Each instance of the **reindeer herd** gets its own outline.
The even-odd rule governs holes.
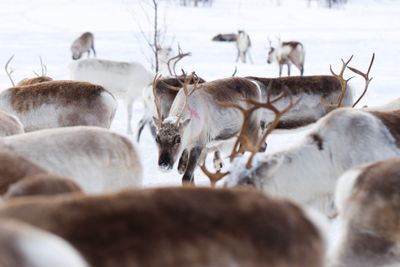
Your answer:
[[[167,62],[171,76],[154,75],[138,62],[118,62],[93,58],[76,61],[69,66],[71,80],[54,80],[42,73],[40,77],[24,80],[0,94],[0,192],[3,200],[0,204],[0,266],[15,267],[158,266],[248,266],[305,267],[400,266],[400,98],[379,107],[356,108],[369,86],[374,55],[366,73],[349,66],[351,57],[337,74],[331,69],[332,75],[304,76],[277,78],[255,77],[225,77],[210,81],[204,80],[194,72],[177,74],[175,64],[188,54],[181,53]],[[137,141],[144,126],[149,126],[158,150],[157,165],[164,171],[172,170],[175,165],[182,176],[182,187],[142,189],[143,171],[141,161],[144,157],[130,137],[109,130],[117,108],[117,99],[125,100],[127,111],[127,132],[131,135],[132,102],[141,95],[145,101],[145,112],[138,125]],[[292,131],[305,126],[311,129],[305,138],[293,146],[274,153],[268,153],[267,137],[274,131]],[[341,223],[340,239],[332,250],[328,250],[328,220],[336,216]],[[362,94],[358,99],[343,74],[348,70],[363,78],[366,82]],[[93,47],[93,36],[87,35],[74,42],[72,49],[74,59]],[[194,173],[197,166],[209,177],[212,187],[196,187]],[[294,51],[304,51],[300,43],[282,43],[281,51],[291,49],[288,58],[295,63]],[[214,171],[209,170],[205,163],[208,153],[214,153]],[[289,64],[272,49],[268,56],[280,64]],[[302,71],[304,62],[296,66]]]

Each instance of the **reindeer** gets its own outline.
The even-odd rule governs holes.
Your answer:
[[[250,51],[249,50],[251,46],[251,41],[249,35],[244,31],[239,29],[236,40],[237,54],[236,63],[240,59],[242,63],[246,63],[246,58],[248,54],[251,63],[253,63],[252,59],[250,55]]]
[[[207,147],[215,146],[219,143],[227,141],[236,136],[240,129],[241,119],[237,110],[233,109],[227,109],[222,102],[225,102],[245,107],[248,105],[241,100],[250,99],[260,101],[262,94],[260,87],[255,83],[247,79],[234,77],[207,82],[202,84],[196,83],[189,87],[189,80],[193,78],[193,74],[188,76],[182,88],[178,93],[173,103],[170,111],[168,117],[162,118],[158,109],[158,117],[154,119],[157,130],[156,142],[158,147],[159,153],[158,165],[163,170],[171,170],[175,162],[185,148],[188,152],[188,159],[186,168],[181,182],[194,182],[193,172],[200,159],[206,155]],[[258,135],[261,121],[260,112],[255,112],[251,119],[245,134],[250,137]]]
[[[4,195],[4,199],[8,200],[13,199],[18,197],[35,196],[43,195],[50,196],[73,193],[78,193],[82,192],[81,188],[73,181],[71,179],[54,175],[46,174],[38,174],[40,175],[29,176],[25,177],[19,181],[12,184]]]
[[[265,154],[257,153],[259,147],[268,135],[278,124],[280,119],[293,107],[295,102],[290,101],[287,108],[283,109],[271,104],[272,100],[265,104],[259,103],[254,103],[255,107],[262,108],[269,108],[276,116],[259,141],[256,146],[249,145],[246,139],[239,136],[238,142],[243,146],[239,152],[250,151],[250,156],[239,157],[233,161],[228,172],[218,174],[212,178],[216,181],[227,175],[226,184],[230,187],[241,185],[250,185],[262,191],[290,198],[302,204],[313,206],[331,218],[336,213],[333,203],[333,189],[338,176],[351,167],[362,163],[400,155],[400,150],[396,143],[400,141],[400,137],[396,123],[400,121],[400,110],[385,112],[358,110],[350,108],[340,108],[333,111],[318,121],[309,135],[295,146],[272,154]],[[373,58],[367,73],[363,73],[353,68],[351,70],[363,76],[366,82],[364,91],[366,91],[370,82],[369,73],[373,62]],[[343,66],[341,73],[347,68],[348,61]],[[341,79],[345,86],[348,81]],[[239,153],[232,153],[234,157]],[[360,97],[355,103],[359,103]],[[275,99],[273,103],[278,103]],[[235,146],[234,151],[238,151]]]
[[[138,62],[123,62],[95,59],[85,59],[69,64],[70,79],[75,80],[86,81],[103,86],[119,99],[123,99],[126,104],[127,116],[127,133],[132,134],[131,122],[132,114],[132,109],[134,100],[141,95],[144,88],[151,85],[154,77],[154,75]]]
[[[90,50],[92,50],[95,58],[96,56],[96,52],[94,48],[94,37],[93,33],[89,32],[85,32],[78,38],[73,42],[71,46],[72,58],[73,60],[77,60],[81,58],[82,54],[86,52],[88,53],[88,58],[90,55]]]
[[[0,137],[4,136],[13,135],[17,134],[24,133],[24,127],[20,121],[17,117],[0,110]]]
[[[81,256],[72,246],[62,239],[50,233],[31,226],[20,221],[8,219],[2,219],[0,222],[0,266],[9,267],[88,267],[87,263]]]
[[[400,167],[400,161],[398,157],[371,163],[356,167],[344,173],[338,181],[336,189],[335,202],[339,212],[339,217],[342,227],[341,235],[332,256],[330,266],[333,267],[360,267],[399,266],[400,260],[400,253],[399,249],[400,243]]]
[[[270,48],[268,54],[267,63],[269,64],[275,61],[279,64],[279,76],[282,76],[282,71],[283,65],[287,65],[288,72],[288,76],[290,76],[290,72],[291,64],[293,64],[299,69],[301,77],[303,76],[304,70],[305,52],[303,44],[299,42],[294,41],[286,42],[281,42],[279,38],[279,44],[276,48],[271,46],[271,42],[269,39]]]
[[[119,193],[88,196],[78,194],[55,198],[46,197],[9,201],[0,207],[0,217],[17,219],[57,235],[71,243],[85,258],[91,266],[101,267],[156,266],[174,267],[189,266],[225,266],[316,267],[322,267],[323,263],[325,246],[321,225],[313,214],[286,200],[272,198],[259,193],[242,190],[236,190],[184,187],[186,188],[168,188],[137,190],[127,190]]]
[[[0,138],[0,151],[7,150],[12,151],[17,155],[28,161],[26,169],[21,169],[22,163],[9,164],[9,172],[14,175],[8,179],[17,179],[6,183],[7,189],[9,185],[24,177],[43,173],[41,170],[51,174],[70,178],[80,186],[84,192],[91,193],[96,193],[108,190],[115,190],[121,188],[140,186],[142,182],[142,167],[137,149],[128,138],[102,128],[82,126],[42,130],[19,135]],[[29,162],[32,162],[39,170],[33,166]]]

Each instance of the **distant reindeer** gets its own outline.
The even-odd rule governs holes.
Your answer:
[[[12,184],[27,176],[33,176],[44,172],[63,177],[68,177],[78,184],[85,193],[95,193],[124,188],[141,186],[143,172],[139,154],[133,143],[126,137],[100,127],[77,126],[43,130],[17,135],[0,138],[0,151],[11,150],[15,155],[9,160],[9,164],[4,166],[6,171],[10,174],[5,177],[9,180],[2,181],[4,192]],[[20,159],[11,161],[15,156]]]
[[[237,38],[237,34],[235,33],[229,33],[225,34],[219,34],[215,35],[212,39],[212,41],[231,42],[236,42]]]
[[[299,70],[302,77],[304,73],[305,52],[303,44],[299,42],[294,41],[286,42],[281,42],[279,38],[279,43],[277,47],[272,47],[270,39],[269,41],[270,47],[268,54],[267,63],[269,64],[276,61],[279,65],[279,76],[282,76],[282,71],[283,65],[287,65],[288,72],[288,76],[290,76],[290,72],[291,64],[294,64]]]
[[[251,63],[253,63],[252,60],[250,53],[251,41],[249,36],[245,31],[241,30],[239,30],[237,36],[236,42],[237,52],[237,56],[236,61],[237,63],[240,57],[240,59],[242,63],[246,63],[246,57],[248,56]]]
[[[5,136],[17,134],[24,133],[24,127],[18,118],[15,116],[0,110],[0,137]]]
[[[5,219],[0,219],[0,266],[7,267],[88,267],[88,265],[78,252],[68,243],[61,238],[55,235],[17,220]]]
[[[135,99],[141,96],[144,88],[151,85],[154,77],[154,74],[149,71],[140,62],[124,62],[96,59],[86,59],[74,62],[69,65],[70,77],[73,80],[86,81],[103,86],[118,98],[123,100],[126,104],[127,116],[127,130],[128,134],[133,134],[131,123],[133,103]]]
[[[80,59],[83,53],[87,52],[88,54],[88,58],[90,55],[90,50],[92,50],[95,58],[96,56],[96,52],[94,46],[94,37],[93,33],[89,32],[85,32],[78,38],[73,42],[71,46],[72,58],[74,60]]]
[[[340,178],[336,187],[335,202],[339,212],[339,218],[341,222],[342,228],[338,242],[331,257],[330,267],[368,267],[399,266],[400,262],[400,176],[400,158],[392,158],[382,161],[380,161],[356,167],[344,173]]]
[[[76,195],[54,198],[45,197],[6,202],[0,208],[0,217],[17,219],[57,235],[69,242],[81,253],[91,266],[102,267],[129,267],[133,266],[164,267],[238,266],[255,267],[263,266],[276,267],[323,267],[325,245],[323,233],[323,226],[316,215],[285,199],[275,199],[252,191],[202,188],[162,188],[158,189],[132,190],[112,194],[91,196]]]

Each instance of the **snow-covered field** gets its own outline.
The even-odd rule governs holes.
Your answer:
[[[329,63],[338,70],[341,58],[346,59],[355,55],[351,65],[366,71],[372,52],[377,53],[372,72],[373,79],[368,92],[361,104],[376,105],[400,96],[400,68],[398,64],[400,57],[400,1],[390,0],[352,0],[343,8],[330,10],[313,5],[309,8],[304,0],[281,0],[281,5],[277,6],[274,0],[214,0],[213,7],[179,7],[176,1],[166,1],[167,5],[160,8],[162,24],[166,23],[166,44],[173,42],[174,48],[179,43],[184,52],[191,52],[192,56],[184,59],[179,67],[183,68],[187,71],[195,70],[197,74],[207,80],[231,76],[236,65],[238,69],[237,76],[251,75],[258,76],[277,76],[278,66],[266,64],[267,36],[274,38],[279,35],[283,40],[298,40],[304,44],[306,51],[305,75],[322,74],[329,74]],[[15,70],[13,77],[17,80],[34,75],[32,71],[40,72],[39,55],[43,58],[48,70],[48,75],[56,79],[68,79],[67,65],[71,62],[70,44],[78,35],[85,31],[92,31],[95,35],[95,45],[99,58],[126,61],[133,60],[141,62],[151,68],[148,60],[149,50],[138,28],[139,22],[146,31],[146,18],[136,0],[34,0],[0,0],[0,65],[5,63],[11,55],[16,55],[11,67]],[[180,176],[176,171],[165,173],[158,171],[156,146],[147,128],[139,145],[145,172],[145,186],[180,185]],[[242,28],[250,34],[253,44],[251,52],[254,64],[235,64],[236,51],[233,43],[212,42],[211,37],[219,33],[235,32]],[[292,134],[272,135],[269,139],[269,152],[286,147],[304,136],[305,132]],[[119,109],[112,127],[117,132],[124,133],[126,128],[125,117],[125,110]],[[133,124],[137,123],[144,110],[139,101],[135,106]],[[5,73],[0,71],[0,89],[8,88],[10,83]],[[196,181],[200,184],[209,184],[201,171],[196,171]],[[357,77],[351,81],[359,93],[363,86],[363,81]],[[291,73],[298,74],[297,69],[293,69]]]

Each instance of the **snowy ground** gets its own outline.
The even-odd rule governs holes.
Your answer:
[[[192,56],[183,60],[181,67],[188,71],[194,70],[202,77],[207,80],[230,76],[235,68],[236,51],[233,43],[211,42],[212,36],[219,33],[228,33],[243,29],[251,35],[253,46],[251,52],[254,64],[237,64],[238,69],[237,76],[251,75],[256,76],[276,76],[278,71],[277,66],[266,64],[267,36],[273,38],[278,35],[284,40],[297,40],[303,43],[307,51],[305,69],[305,75],[322,74],[329,74],[329,63],[337,70],[340,65],[340,58],[347,58],[354,54],[352,65],[365,71],[373,52],[377,53],[372,72],[374,79],[366,96],[361,104],[376,105],[399,96],[400,68],[397,62],[400,58],[400,1],[388,0],[349,0],[349,4],[344,8],[331,10],[314,6],[308,8],[306,2],[301,0],[281,0],[281,5],[277,6],[273,0],[214,0],[213,7],[178,7],[174,1],[167,1],[169,7],[161,7],[162,19],[168,23],[166,44],[174,41],[175,47],[178,41],[184,52],[190,51]],[[136,60],[148,66],[148,49],[139,31],[138,22],[145,28],[145,18],[136,1],[88,0],[0,0],[0,65],[5,63],[11,55],[16,55],[12,65],[15,70],[13,76],[16,81],[33,75],[33,70],[40,73],[39,56],[43,58],[48,70],[48,75],[56,79],[68,79],[67,65],[71,62],[69,47],[74,39],[84,31],[94,31],[96,48],[99,58],[125,61]],[[157,153],[154,141],[146,128],[139,146],[145,171],[145,186],[180,185],[180,177],[177,172],[165,173],[159,172],[156,165]],[[286,135],[272,135],[269,139],[269,152],[286,147],[304,136],[305,132]],[[119,109],[112,127],[117,132],[124,133],[126,128],[125,111]],[[0,89],[9,88],[10,84],[4,72],[0,72]],[[135,106],[134,125],[139,121],[143,111],[140,102]],[[196,171],[196,181],[200,184],[208,184],[207,180],[201,172]],[[363,85],[361,79],[355,78],[352,83],[360,91]],[[293,74],[298,74],[297,69],[292,69]]]

